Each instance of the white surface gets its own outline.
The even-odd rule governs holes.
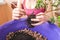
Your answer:
[[[0,0],[0,5],[5,4],[5,1],[4,0]]]

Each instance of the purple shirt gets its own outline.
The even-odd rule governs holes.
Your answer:
[[[0,40],[6,40],[6,35],[10,32],[14,32],[18,30],[22,30],[26,28],[28,28],[28,29],[33,31],[34,32],[35,31],[39,33],[45,37],[49,40],[60,40],[60,31],[59,26],[58,28],[55,24],[47,22],[46,22],[40,25],[38,25],[32,28],[29,28],[29,26],[27,22],[26,23],[26,19],[21,19],[17,20],[13,20],[2,25],[1,24],[0,31]]]

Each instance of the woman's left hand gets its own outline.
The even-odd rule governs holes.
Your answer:
[[[43,13],[39,13],[36,15],[36,19],[31,19],[31,21],[38,21],[38,23],[32,24],[30,24],[34,26],[39,25],[47,21],[47,16]]]

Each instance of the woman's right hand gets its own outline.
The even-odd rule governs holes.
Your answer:
[[[14,8],[16,9],[13,9],[12,15],[12,19],[15,19],[26,18],[27,16],[24,10],[25,9]]]
[[[42,12],[37,14],[35,19],[31,19],[31,21],[34,21],[38,23],[30,24],[34,26],[43,24],[44,22],[48,21],[48,19],[47,15],[46,15]]]

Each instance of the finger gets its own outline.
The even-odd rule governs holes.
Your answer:
[[[19,11],[21,9],[17,8],[14,8],[13,11]]]
[[[21,13],[19,14],[26,15],[26,12],[22,11],[19,12]]]
[[[25,12],[25,10],[23,9],[15,8],[13,11],[13,12],[18,11]]]
[[[14,8],[14,10],[20,10],[24,11],[24,9]]]
[[[38,16],[35,17],[40,19],[45,17],[42,15]]]
[[[45,22],[43,21],[33,24],[30,24],[34,26],[40,25]]]
[[[12,16],[20,16],[20,15],[16,13],[14,14],[13,12]]]
[[[25,15],[25,13],[20,11],[16,11],[11,14],[14,16],[18,16]]]
[[[24,11],[25,13],[25,10],[24,9],[20,9],[20,11]]]
[[[20,17],[16,16],[11,18],[14,20],[15,19],[20,19],[18,18]]]
[[[31,21],[41,21],[38,19],[31,19]]]
[[[18,9],[14,11],[17,13],[22,14],[24,14],[25,16],[26,13],[24,9]]]
[[[19,11],[24,12],[26,11],[23,9],[16,8],[15,11]]]
[[[44,13],[42,11],[40,14],[39,12],[36,16],[44,15]]]
[[[14,14],[19,14],[20,13],[19,9],[18,12],[16,7],[12,12],[12,16]]]
[[[21,18],[28,18],[27,15],[22,15],[24,16],[20,17]]]
[[[14,16],[18,16],[25,15],[25,12],[23,11],[19,11],[17,8],[15,11],[14,9],[12,15]]]

